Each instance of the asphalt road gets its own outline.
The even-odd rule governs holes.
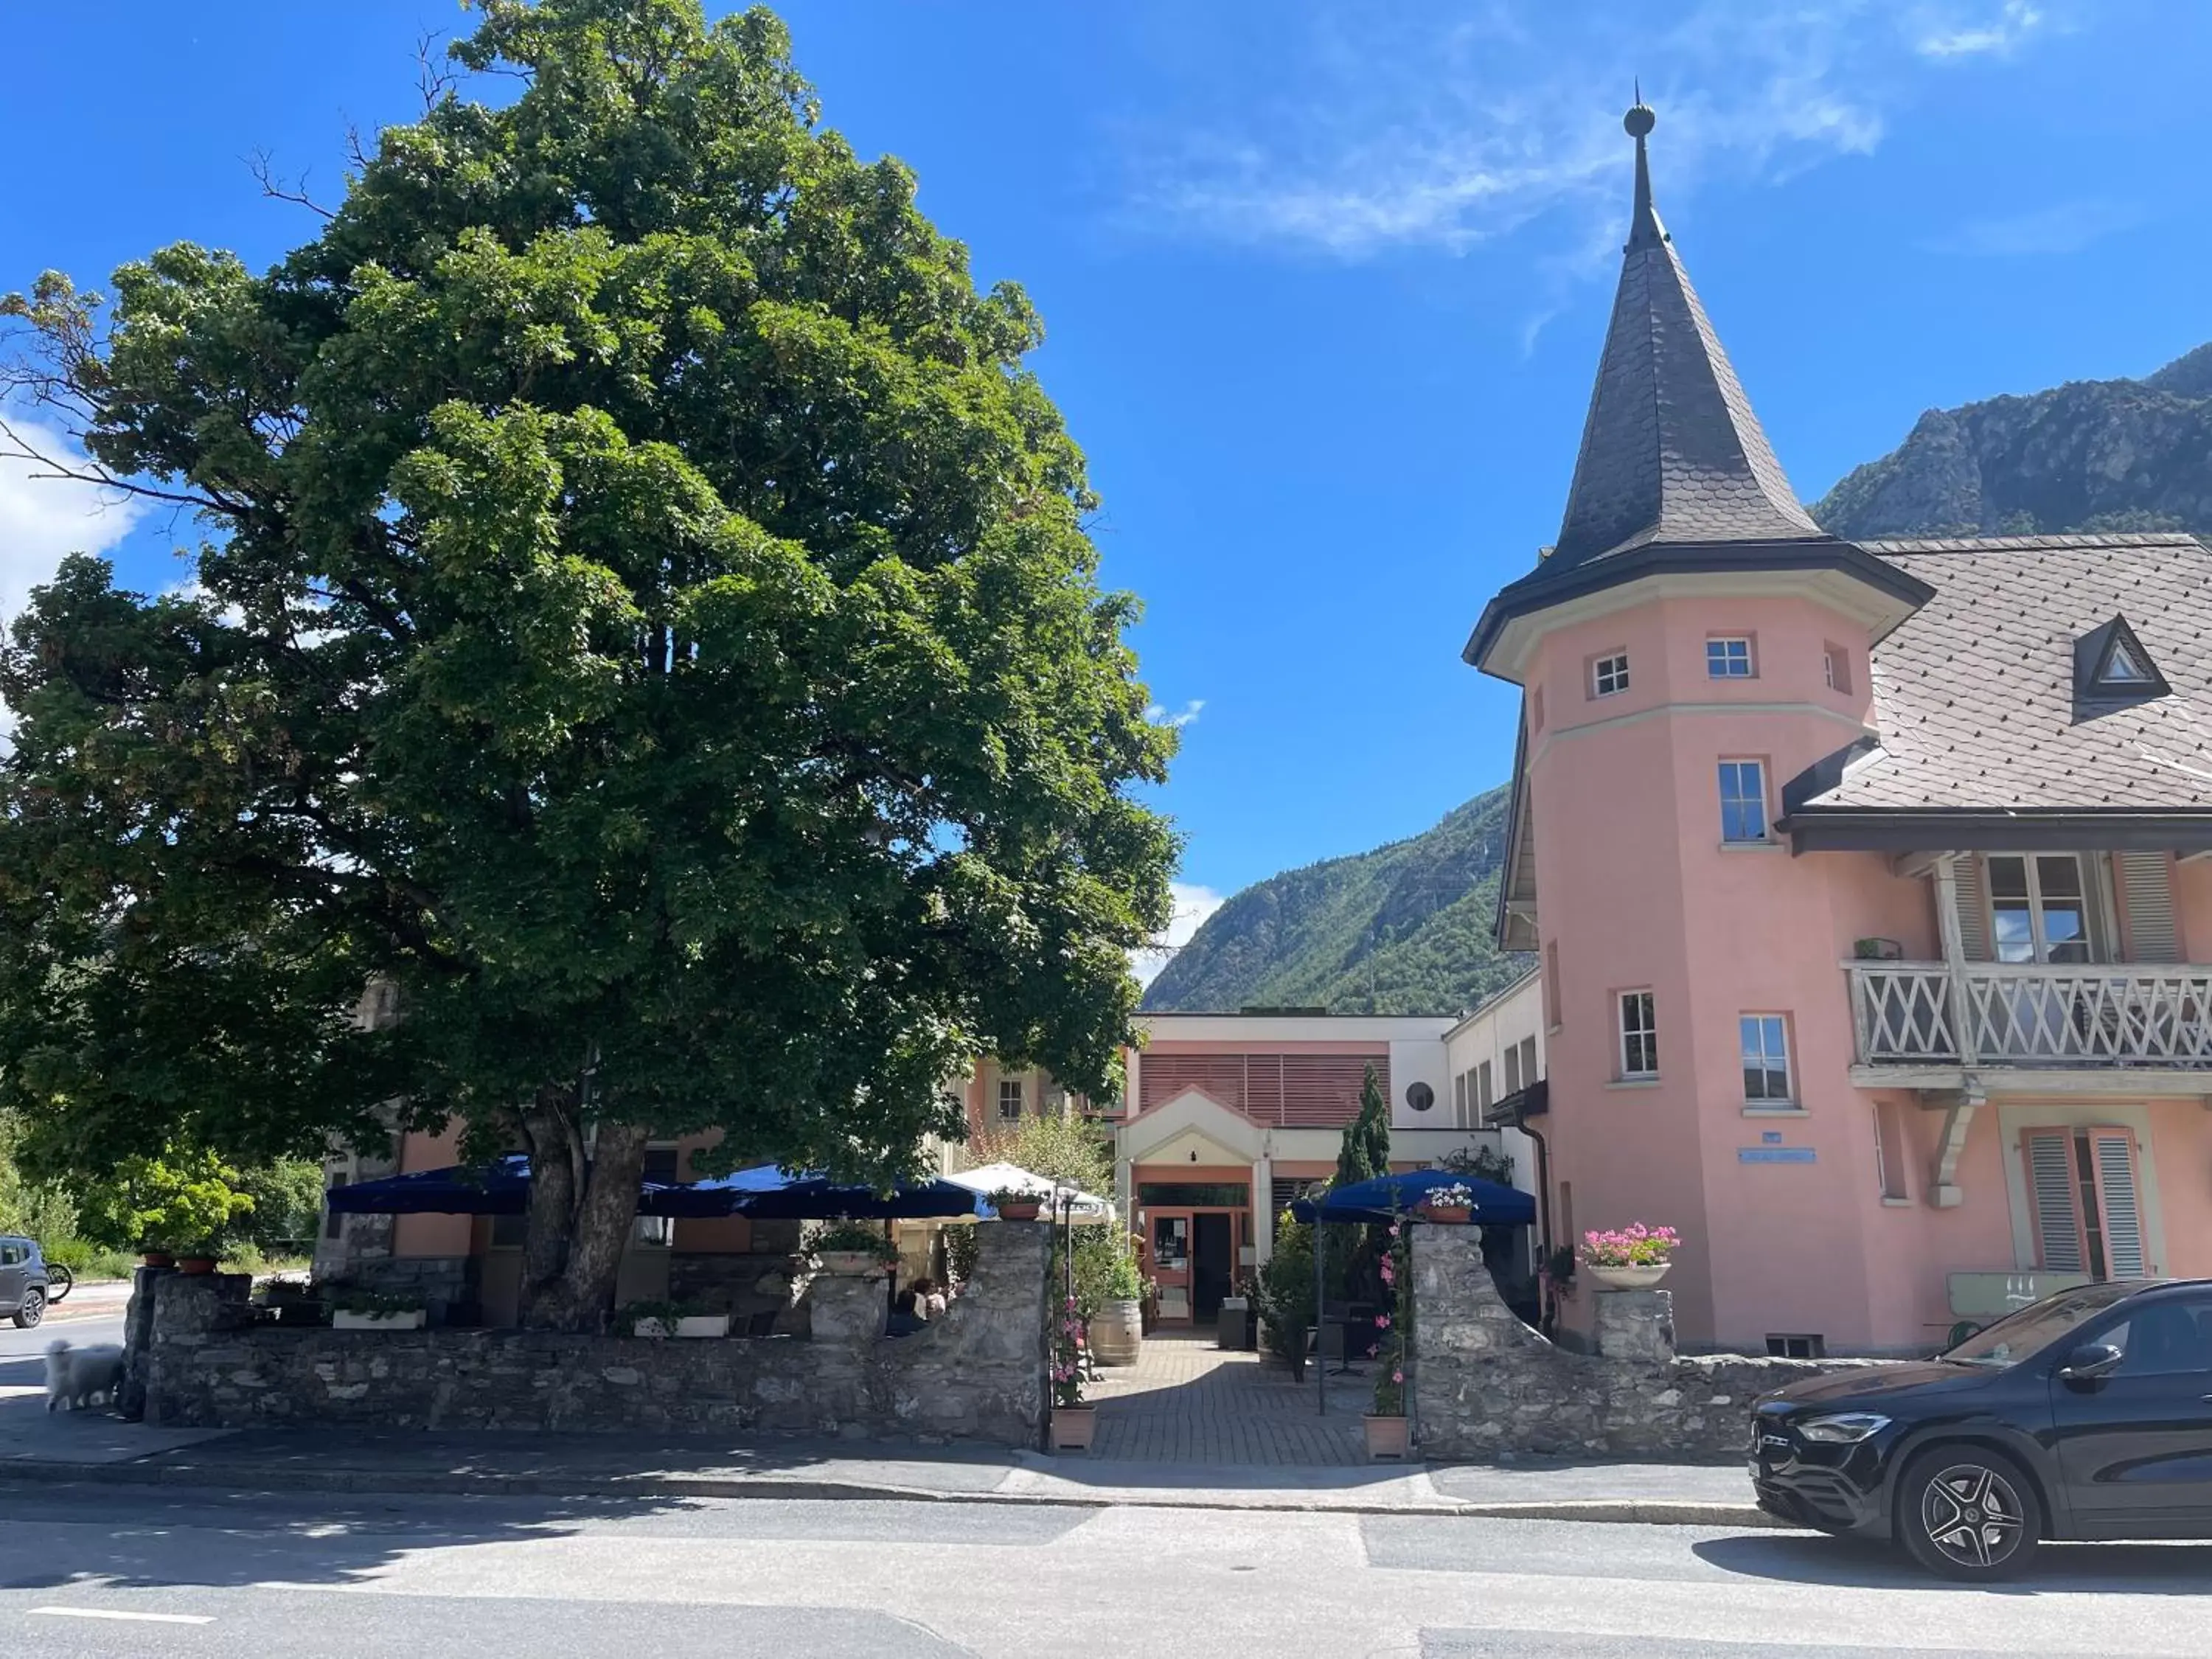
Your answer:
[[[2025,1586],[1995,1593],[1954,1588],[1910,1573],[1881,1553],[1799,1534],[1412,1517],[902,1504],[675,1500],[657,1504],[432,1497],[365,1500],[141,1489],[0,1487],[0,1651],[14,1658],[465,1654],[474,1659],[613,1655],[641,1659],[1082,1654],[1385,1655],[1444,1659],[1702,1659],[1783,1651],[1809,1659],[1910,1653],[2203,1655],[2212,1589],[2212,1547],[2053,1549],[2050,1571]]]
[[[19,1330],[9,1321],[0,1319],[0,1364],[42,1357],[51,1342],[64,1337],[74,1346],[122,1343],[125,1323],[120,1308],[97,1316],[64,1318],[58,1310],[38,1327]]]

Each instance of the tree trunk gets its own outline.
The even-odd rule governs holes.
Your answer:
[[[621,1261],[633,1231],[648,1131],[643,1125],[604,1121],[598,1122],[592,1158],[585,1164],[580,1134],[570,1133],[574,1121],[564,1103],[541,1100],[538,1108],[525,1115],[525,1133],[531,1144],[533,1175],[526,1239],[522,1321],[530,1328],[575,1332],[605,1330],[612,1310]]]

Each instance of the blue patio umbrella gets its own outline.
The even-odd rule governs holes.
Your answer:
[[[1468,1224],[1527,1224],[1535,1221],[1534,1196],[1511,1187],[1445,1170],[1425,1169],[1379,1176],[1328,1192],[1317,1199],[1300,1198],[1291,1206],[1292,1217],[1299,1222],[1386,1223],[1395,1218],[1429,1221],[1419,1209],[1430,1192],[1438,1188],[1461,1186],[1472,1194]]]
[[[836,1182],[820,1171],[787,1172],[771,1164],[660,1190],[641,1205],[644,1213],[690,1217],[738,1215],[757,1219],[889,1219],[950,1218],[990,1213],[981,1194],[944,1180],[898,1183],[886,1193],[868,1185]]]
[[[331,1212],[341,1214],[454,1213],[477,1215],[521,1215],[527,1211],[531,1165],[526,1154],[514,1153],[479,1166],[451,1166],[356,1182],[331,1189],[325,1196]],[[659,1182],[641,1181],[641,1213],[666,1213],[652,1207],[659,1194],[678,1189]]]

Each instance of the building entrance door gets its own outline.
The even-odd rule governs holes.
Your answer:
[[[1191,1322],[1193,1214],[1189,1212],[1155,1212],[1151,1215],[1149,1241],[1152,1273],[1158,1287],[1159,1317],[1163,1323],[1180,1324]]]
[[[1202,1212],[1194,1216],[1191,1273],[1193,1311],[1200,1326],[1210,1325],[1218,1318],[1222,1301],[1229,1294],[1232,1282],[1236,1231],[1233,1217],[1225,1212]]]

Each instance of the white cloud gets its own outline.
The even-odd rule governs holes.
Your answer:
[[[1144,713],[1147,722],[1180,730],[1195,722],[1206,705],[1206,699],[1193,699],[1188,701],[1180,711],[1170,713],[1162,704],[1155,703],[1149,705]]]
[[[1148,986],[1182,946],[1188,943],[1200,925],[1221,906],[1224,896],[1207,887],[1195,884],[1175,883],[1170,884],[1174,907],[1171,922],[1151,948],[1132,952],[1132,969],[1139,984]]]
[[[0,629],[4,629],[27,601],[32,588],[51,579],[64,555],[76,551],[102,555],[118,544],[141,515],[143,505],[99,486],[37,475],[53,470],[16,457],[0,456]],[[64,436],[42,425],[10,414],[7,422],[27,447],[68,463],[81,459]],[[0,705],[0,733],[13,725],[4,705]]]
[[[1273,89],[1271,98],[1223,117],[1209,96],[1189,116],[1158,117],[1122,136],[1132,168],[1130,216],[1152,232],[1359,258],[1398,246],[1462,250],[1546,222],[1553,259],[1583,274],[1613,258],[1627,206],[1627,147],[1619,121],[1638,71],[1664,70],[1643,90],[1661,117],[1655,144],[1662,210],[1712,177],[1777,179],[1839,155],[1870,152],[1881,142],[1887,114],[1929,79],[1928,58],[2012,51],[2045,26],[2045,12],[2021,0],[1964,0],[1904,10],[1864,0],[1702,0],[1663,20],[1531,0],[1457,0],[1420,5],[1342,0],[1284,0],[1277,40],[1243,44],[1260,61],[1206,67]]]
[[[2005,0],[1996,8],[1945,9],[1923,21],[1914,44],[1923,57],[1942,59],[2009,55],[2048,22],[2046,13],[2028,0]]]
[[[1927,244],[1932,252],[1979,257],[2001,257],[2072,253],[2108,236],[2142,222],[2147,215],[2139,206],[2118,203],[2078,199],[2014,215],[1970,221]]]

